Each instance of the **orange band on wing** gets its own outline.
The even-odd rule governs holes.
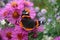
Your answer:
[[[21,21],[20,22],[20,27],[23,28],[23,25]]]
[[[36,28],[38,28],[39,24],[38,20],[35,22],[37,23]]]
[[[22,15],[22,18],[26,17],[30,18],[30,16],[28,16],[24,15],[23,17]]]
[[[33,28],[25,28],[25,30],[29,31],[33,30]]]

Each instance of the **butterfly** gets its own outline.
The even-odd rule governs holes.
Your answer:
[[[30,13],[24,10],[21,17],[22,18],[20,22],[20,26],[26,30],[29,31],[35,29],[33,28],[38,28],[39,25],[40,27],[40,21],[36,20],[35,22],[33,19],[32,20],[29,14]]]

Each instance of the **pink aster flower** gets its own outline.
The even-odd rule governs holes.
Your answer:
[[[2,39],[5,40],[11,40],[12,36],[11,37],[12,33],[12,30],[13,32],[14,28],[7,28],[3,29],[0,31]]]
[[[36,16],[36,13],[33,7],[31,8],[30,9],[30,16],[33,20]]]
[[[40,25],[37,29],[38,32],[43,32],[44,30],[44,26],[42,25]]]
[[[23,13],[18,9],[16,9],[8,15],[9,17],[7,19],[8,21],[15,24],[17,22],[21,20],[21,14],[19,13]]]
[[[11,10],[7,10],[5,9],[1,11],[0,19],[1,18],[2,19],[6,19],[10,22],[14,24],[15,24],[16,21],[21,19],[20,13],[22,13],[18,10],[20,9]]]
[[[28,0],[27,1],[25,0],[24,3],[25,6],[29,7],[33,7],[35,5],[33,3]]]
[[[22,15],[22,10],[24,9],[23,0],[22,1],[20,0],[21,1],[14,0],[16,1],[11,1],[9,4],[8,2],[4,9],[2,9],[2,11],[0,13],[1,14],[0,17],[3,19],[7,19],[9,22],[14,23],[18,20],[22,19],[20,17],[21,13]]]
[[[55,40],[60,40],[60,36],[58,36],[53,39]]]
[[[5,9],[1,9],[0,12],[0,20],[4,19],[5,16],[4,16],[4,18],[2,13],[4,13],[4,15],[6,14],[3,12],[6,11]]]
[[[13,32],[12,37],[13,37],[12,40],[28,40],[28,32],[24,30],[21,28],[19,27],[21,26],[16,26]]]
[[[18,9],[23,10],[24,9],[24,5],[22,4],[24,4],[24,0],[14,0],[10,1],[9,3],[7,3],[5,7],[10,10],[11,9]]]

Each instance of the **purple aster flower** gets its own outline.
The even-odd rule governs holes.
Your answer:
[[[0,32],[1,32],[1,36],[3,40],[11,40],[12,36],[11,37],[12,33],[12,30],[13,32],[14,28],[4,28],[6,29],[2,29]]]
[[[21,26],[17,26],[17,24],[13,32],[12,37],[13,37],[12,40],[28,40],[28,32],[24,30],[21,28],[19,27]]]
[[[46,9],[42,9],[41,12],[42,14],[46,14],[47,12],[47,10]]]
[[[58,36],[53,39],[55,40],[60,40],[60,36]]]
[[[49,24],[52,20],[52,18],[48,18],[47,22],[48,21]]]
[[[35,11],[38,12],[39,12],[40,8],[39,7],[35,7]]]
[[[44,15],[40,12],[38,12],[37,16],[39,17]]]
[[[46,19],[46,17],[44,16],[38,19],[41,21],[45,21]]]

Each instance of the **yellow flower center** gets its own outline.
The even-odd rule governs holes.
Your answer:
[[[22,33],[21,33],[17,35],[18,40],[22,40],[23,38],[23,37]]]
[[[18,12],[14,11],[14,13],[12,15],[13,18],[15,19],[19,18],[20,14],[19,16]]]
[[[16,2],[13,2],[11,3],[12,7],[17,7],[18,6]]]

